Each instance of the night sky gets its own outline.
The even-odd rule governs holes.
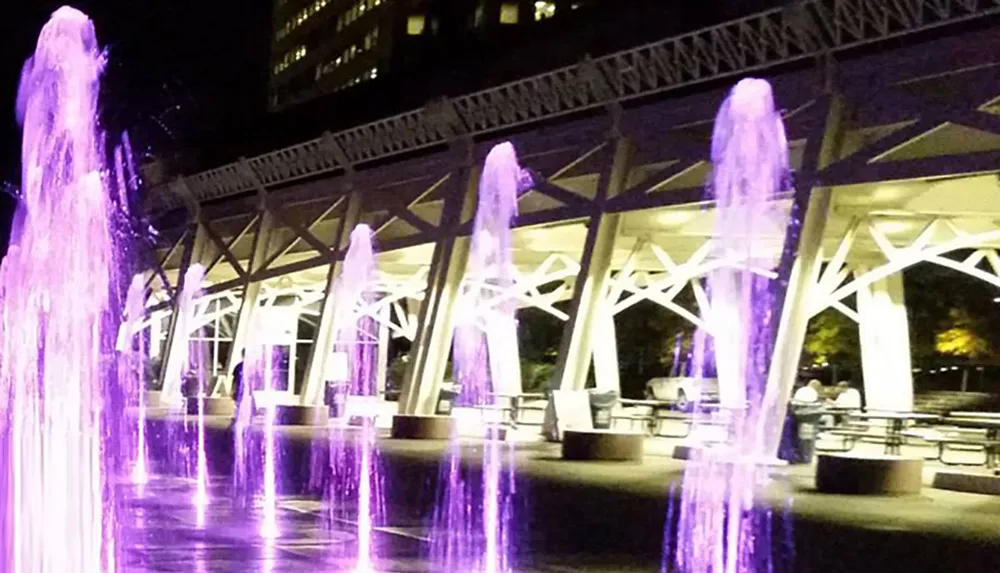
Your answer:
[[[110,132],[128,130],[138,155],[171,155],[185,148],[206,146],[231,126],[243,124],[265,111],[270,0],[82,0],[69,4],[89,14],[96,25],[99,40],[110,56],[102,93],[102,122]],[[13,0],[6,6],[0,29],[0,146],[0,182],[16,185],[20,178],[19,156],[20,134],[14,111],[19,75],[25,59],[33,52],[38,33],[53,11],[67,3],[44,0]],[[10,203],[3,199],[0,214],[0,231],[6,232]]]

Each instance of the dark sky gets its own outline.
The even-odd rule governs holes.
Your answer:
[[[69,4],[89,14],[96,25],[99,41],[108,49],[110,61],[105,79],[102,106],[103,123],[112,131],[128,129],[138,151],[165,154],[206,141],[229,125],[239,124],[264,109],[270,9],[271,0],[81,0]],[[0,114],[3,128],[0,141],[3,146],[0,181],[18,180],[19,135],[14,114],[14,102],[20,70],[25,59],[32,53],[38,32],[52,12],[65,3],[45,0],[15,0],[8,3],[17,7],[6,9],[0,28]]]

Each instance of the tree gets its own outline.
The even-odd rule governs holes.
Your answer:
[[[852,369],[856,368],[860,363],[860,350],[857,324],[840,312],[832,308],[828,308],[814,317],[809,324],[803,350],[805,360],[812,364],[829,363]]]
[[[965,309],[959,308],[949,309],[948,318],[944,325],[942,330],[937,333],[935,348],[940,354],[963,357],[969,359],[978,359],[990,354],[990,345],[987,339],[982,335],[983,327],[980,321],[973,318]]]

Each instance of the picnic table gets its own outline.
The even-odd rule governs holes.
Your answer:
[[[984,429],[986,433],[984,440],[968,438],[948,441],[948,443],[955,443],[963,445],[973,445],[982,447],[986,455],[986,466],[991,469],[997,467],[1000,456],[1000,414],[980,413],[976,418],[963,412],[959,415],[952,414],[944,419],[944,423],[961,428]]]
[[[900,455],[901,447],[904,440],[903,432],[907,423],[911,421],[931,422],[940,420],[940,415],[918,412],[886,411],[866,411],[864,412],[855,412],[848,415],[852,418],[874,420],[884,420],[886,424],[885,448],[884,453],[888,455]]]

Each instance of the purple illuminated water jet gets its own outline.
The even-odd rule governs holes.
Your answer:
[[[135,447],[130,477],[133,484],[142,485],[148,482],[148,454],[146,440],[146,415],[144,362],[146,354],[145,337],[136,335],[140,332],[145,311],[145,281],[143,275],[136,275],[130,284],[126,299],[125,323],[122,327],[119,342],[119,350],[125,358],[124,364],[120,365],[119,375],[124,374],[123,383],[134,389],[137,404],[135,436],[136,436]]]
[[[454,336],[453,362],[456,381],[460,387],[458,405],[478,407],[495,403],[498,394],[517,394],[521,390],[515,315],[517,306],[512,294],[513,281],[511,243],[511,226],[517,214],[517,194],[525,179],[512,144],[504,143],[494,147],[487,156],[479,186],[479,194],[464,289],[458,302],[459,311]],[[507,472],[504,472],[504,451],[510,452],[510,447],[501,440],[497,428],[486,430],[479,483],[462,467],[460,442],[457,434],[452,437],[449,460],[443,470],[444,489],[436,509],[436,538],[432,540],[433,559],[448,570],[484,571],[490,573],[507,571],[511,568],[509,538],[510,500],[513,490],[513,459],[507,459]]]
[[[769,570],[772,562],[770,540],[760,512],[755,509],[755,495],[766,478],[766,467],[760,462],[766,451],[757,424],[782,424],[784,419],[761,409],[771,349],[768,326],[775,312],[769,281],[752,270],[771,268],[776,264],[775,252],[761,238],[770,221],[783,229],[788,221],[773,221],[774,201],[788,180],[789,167],[787,142],[780,114],[775,108],[771,87],[765,80],[744,79],[733,88],[716,117],[712,146],[713,173],[710,187],[717,212],[715,236],[717,255],[725,264],[707,276],[710,303],[706,319],[713,338],[722,410],[730,422],[730,444],[726,449],[698,451],[685,467],[674,566],[684,573],[738,573]],[[695,375],[704,373],[708,341],[696,339]]]
[[[124,287],[115,249],[112,190],[115,182],[103,163],[103,135],[97,126],[99,80],[104,64],[92,22],[82,12],[66,7],[57,10],[41,31],[34,56],[25,64],[18,96],[18,118],[23,129],[22,162],[22,195],[13,224],[9,251],[0,269],[0,403],[4,460],[0,467],[0,511],[4,519],[0,570],[24,573],[107,572],[119,568],[115,492],[112,479],[127,455],[118,426],[125,417],[123,393],[115,369],[114,351],[122,313],[114,294]]]
[[[347,373],[331,373],[332,378],[348,375],[349,395],[364,398],[378,397],[376,361],[379,340],[372,308],[377,299],[376,286],[378,277],[370,227],[361,223],[351,231],[349,247],[334,289],[337,305],[334,321],[335,351],[347,359]],[[331,517],[338,521],[354,521],[356,525],[357,545],[354,571],[365,573],[373,570],[376,554],[372,541],[374,527],[381,523],[384,513],[383,493],[380,464],[376,444],[376,427],[373,412],[361,416],[357,444],[353,444],[343,428],[331,429],[330,456],[333,472],[330,500]],[[353,505],[356,509],[353,516],[349,510]]]

